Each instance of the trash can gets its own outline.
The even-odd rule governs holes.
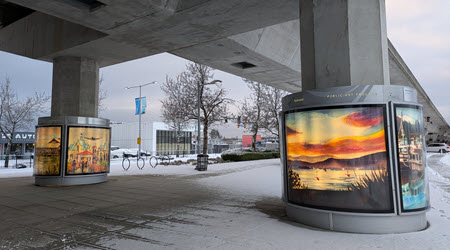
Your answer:
[[[210,157],[206,154],[198,154],[197,157],[197,165],[195,169],[199,171],[205,171],[207,170],[208,162],[208,157]]]

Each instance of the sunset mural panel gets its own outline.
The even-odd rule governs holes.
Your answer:
[[[423,209],[429,207],[429,195],[425,176],[425,172],[423,140],[423,117],[421,108],[417,106],[409,106],[395,105],[397,141],[400,185],[402,198],[401,201],[403,211],[411,211]]]
[[[383,105],[368,105],[364,106],[322,109],[318,110],[292,111],[285,114],[287,164],[289,188],[288,195],[290,201],[297,204],[315,207],[355,211],[380,211],[384,212],[393,210],[391,184],[386,151],[385,118],[385,110]]]
[[[105,173],[109,171],[110,140],[110,129],[106,128],[80,127],[69,127],[67,152],[66,173],[68,175],[90,174],[101,173]]]
[[[61,155],[61,126],[50,126],[48,127],[37,127],[36,130],[35,154],[34,167],[34,176],[56,176],[60,175]]]

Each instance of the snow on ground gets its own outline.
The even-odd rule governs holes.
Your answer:
[[[204,174],[225,173],[237,171],[243,169],[249,169],[254,168],[259,166],[259,162],[272,162],[279,163],[279,159],[248,162],[223,163],[217,164],[209,164],[207,171],[199,171],[195,170],[195,165],[190,164],[178,165],[157,165],[156,168],[152,168],[147,161],[146,164],[142,170],[138,169],[136,164],[136,160],[132,160],[130,168],[126,172],[122,166],[122,159],[116,160],[115,159],[111,161],[111,171],[109,175],[113,176],[128,175],[175,175],[179,176],[200,175]]]
[[[218,227],[221,231],[221,236],[230,234],[231,240],[236,244],[236,248],[251,249],[274,248],[281,249],[373,249],[377,248],[396,249],[448,249],[450,245],[450,188],[450,180],[442,176],[436,169],[434,165],[440,165],[439,169],[450,169],[450,155],[428,154],[430,168],[427,169],[430,186],[431,210],[426,214],[430,225],[426,230],[418,232],[399,234],[382,234],[376,235],[343,233],[319,230],[278,218],[273,218],[263,213],[249,207],[237,221],[228,223],[236,223],[234,231]],[[217,190],[217,195],[225,197],[221,203],[240,201],[250,203],[255,203],[259,200],[270,199],[280,199],[282,187],[279,159],[232,163],[214,164],[209,166],[207,172],[197,172],[192,164],[176,166],[172,165],[167,166],[159,165],[155,168],[147,166],[141,171],[133,164],[128,171],[123,170],[120,159],[111,161],[111,175],[137,175],[141,174],[154,175],[176,175],[181,176],[204,175],[204,178],[196,178],[192,180],[210,189]],[[28,169],[0,169],[0,177],[31,176],[32,172],[29,167]],[[203,225],[211,223],[212,218],[202,214],[201,218],[198,224]],[[170,211],[176,215],[183,216],[190,216],[182,211]],[[206,207],[211,206],[211,212],[216,204],[199,204],[199,206]],[[236,204],[237,208],[227,204],[228,209],[237,209],[242,207]],[[217,247],[217,249],[233,247],[228,244]],[[227,200],[226,197],[235,197]],[[176,230],[182,230],[181,226]],[[257,225],[255,221],[261,222]]]
[[[130,175],[192,175],[209,173],[220,172],[225,170],[234,169],[240,166],[230,164],[226,165],[220,164],[209,164],[207,172],[201,172],[194,170],[195,166],[191,164],[179,165],[180,166],[172,165],[163,165],[160,163],[156,168],[152,168],[149,163],[149,158],[146,159],[143,170],[138,169],[136,162],[136,158],[130,158],[130,167],[127,171],[122,168],[122,158],[117,159],[111,159],[110,174],[111,176]],[[0,178],[22,177],[33,176],[33,168],[15,169],[13,163],[11,163],[9,168],[0,167]],[[196,155],[190,155],[183,157],[175,157],[169,161],[175,161],[188,162],[186,161],[196,159]],[[220,154],[209,154],[209,158],[212,159],[220,157]],[[5,165],[2,161],[0,165],[1,166]]]
[[[19,177],[23,177],[32,176],[33,174],[33,169],[31,168],[15,169],[17,168],[0,168],[0,178],[4,178]]]
[[[210,186],[225,192],[233,194],[245,195],[281,197],[282,183],[281,166],[279,158],[273,160],[255,161],[259,166],[269,163],[269,166],[240,172],[236,172],[228,174],[205,178],[198,180],[203,185]]]
[[[241,232],[235,240],[240,246],[245,246],[246,242],[249,249],[269,248],[278,249],[403,249],[449,249],[450,243],[450,194],[442,188],[442,182],[450,187],[450,180],[443,177],[432,169],[428,167],[428,173],[430,184],[431,208],[427,215],[429,226],[425,231],[399,234],[360,234],[333,232],[325,230],[319,230],[283,220],[268,217],[264,218],[259,217],[258,220],[263,220],[264,227],[259,230],[249,230]],[[255,169],[223,175],[197,179],[199,183],[207,187],[214,188],[225,197],[242,197],[241,200],[252,201],[264,200],[266,196],[280,198],[282,188],[279,163],[274,162],[273,165]]]
[[[450,166],[450,153],[446,153],[440,160],[440,162],[446,165]]]
[[[199,171],[195,170],[195,165],[190,164],[176,165],[164,165],[160,164],[155,167],[157,168],[152,168],[147,160],[143,169],[141,171],[137,166],[136,159],[130,159],[130,167],[127,171],[122,168],[122,158],[119,159],[112,159],[111,163],[109,176],[141,175],[166,175],[185,176],[211,174],[227,173],[260,167],[258,166],[263,162],[270,162],[279,163],[279,159],[240,163],[231,163],[209,164],[207,171]],[[11,168],[0,168],[0,178],[25,177],[33,175],[33,169],[31,168],[18,169],[10,167]],[[185,162],[189,159],[196,159],[196,156],[189,156],[191,157],[180,158],[176,158],[170,161],[178,160]],[[219,155],[210,155],[210,158],[215,158]]]

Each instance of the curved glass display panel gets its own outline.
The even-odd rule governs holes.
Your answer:
[[[96,174],[109,172],[110,140],[110,128],[82,127],[68,127],[67,159],[66,166],[66,175]]]
[[[427,189],[428,185],[426,182],[425,173],[423,138],[423,116],[421,106],[395,104],[394,109],[396,120],[397,148],[399,172],[399,181],[401,193],[401,205],[402,211],[414,211],[426,209],[429,205],[429,193]]]
[[[61,138],[62,126],[44,126],[42,127],[36,127],[36,133],[34,169],[34,176],[59,176],[61,171],[60,172],[61,164]]]
[[[352,106],[342,106],[297,110],[285,112],[285,136],[288,195],[288,202],[304,206],[325,209],[355,212],[374,212],[385,213],[394,211],[393,206],[392,184],[387,151],[386,120],[386,105],[356,105]]]

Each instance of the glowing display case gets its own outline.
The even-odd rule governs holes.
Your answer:
[[[62,186],[79,185],[99,183],[106,181],[110,165],[110,151],[111,131],[108,119],[81,117],[40,117],[36,129],[36,146],[34,168],[35,184],[43,186]]]
[[[290,218],[301,223],[321,228],[339,231],[363,233],[388,233],[418,231],[425,228],[427,224],[425,213],[430,208],[429,199],[428,184],[425,173],[426,163],[424,146],[423,116],[421,106],[417,104],[417,95],[414,89],[401,86],[392,86],[372,85],[370,86],[352,86],[301,92],[287,96],[283,100],[283,110],[280,114],[281,143],[283,170],[283,199],[286,204],[287,213]]]

